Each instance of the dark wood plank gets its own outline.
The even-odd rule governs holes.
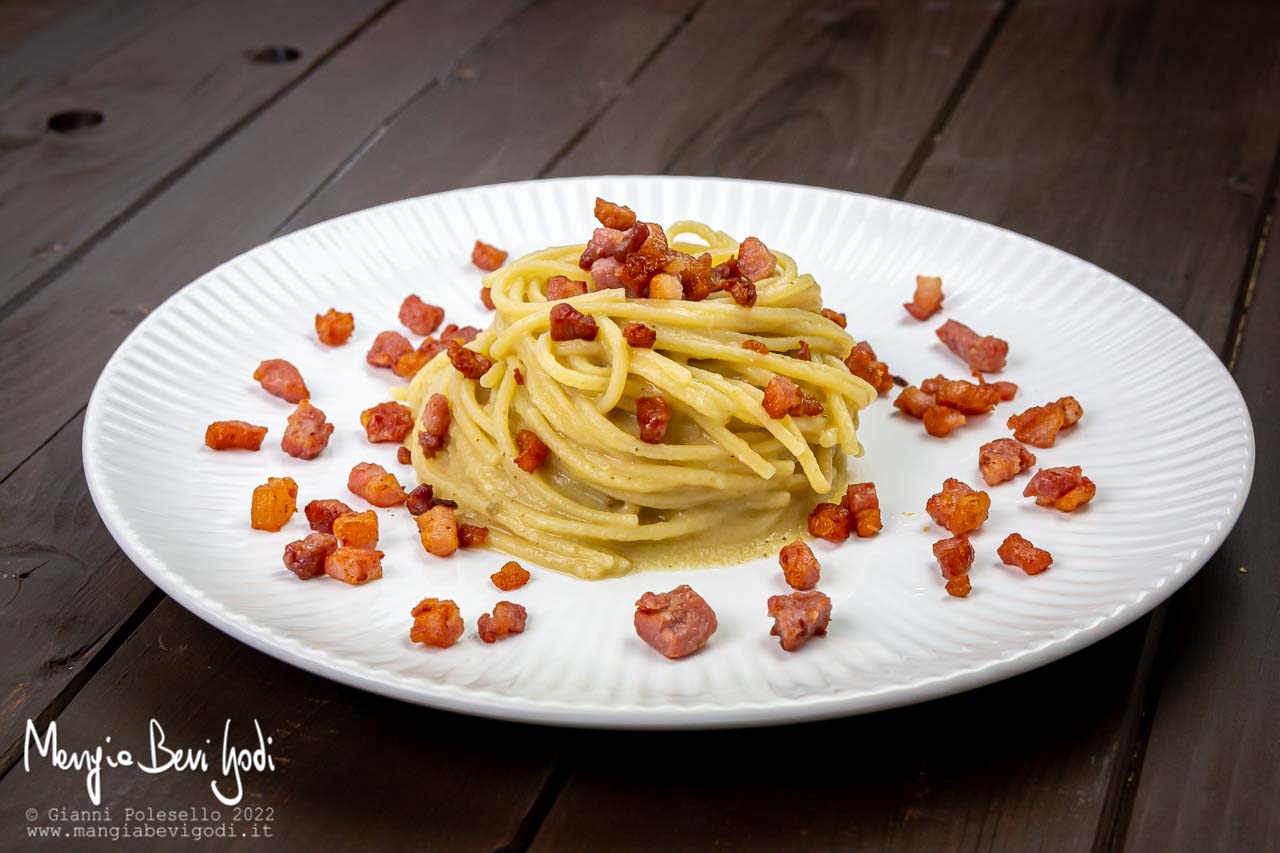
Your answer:
[[[1280,86],[1280,59],[1267,43],[1280,29],[1280,6],[1239,0],[1214,5],[1213,26],[1204,26],[1204,6],[1194,2],[1151,3],[1128,0],[1120,3],[1044,2],[1017,8],[999,44],[906,196],[908,200],[1009,227],[1092,261],[1141,288],[1176,312],[1217,349],[1224,347],[1237,290],[1280,125],[1275,103]]]
[[[98,654],[122,622],[122,616],[136,611],[152,589],[150,582],[123,559],[99,518],[86,489],[79,464],[81,424],[79,419],[54,437],[43,452],[0,487],[0,604],[0,683],[0,766],[0,770],[11,765],[19,749],[26,719],[39,717],[84,670],[84,664]]]
[[[553,176],[656,172],[756,178],[817,185],[888,195],[956,86],[998,22],[1004,5],[1000,2],[863,4],[711,0],[665,52],[551,169]]]
[[[1194,4],[1044,2],[1017,6],[905,194],[908,200],[979,217],[1048,240],[1115,270],[1178,312],[1223,352],[1236,289],[1246,262],[1271,158],[1280,135],[1280,112],[1271,108],[1280,63],[1266,47],[1280,28],[1276,9],[1241,3],[1223,5],[1211,35],[1195,23],[1203,12]],[[601,815],[624,816],[650,847],[933,849],[1086,849],[1109,840],[1148,682],[1151,652],[1144,621],[1082,654],[998,687],[900,712],[782,731],[711,735],[648,742],[640,735],[584,735],[577,765],[536,840],[536,849],[588,849],[605,837]],[[733,134],[692,141],[676,162],[713,162]],[[795,771],[786,751],[812,741],[823,744],[821,767]],[[789,134],[784,105],[751,119],[767,133]],[[712,779],[686,779],[684,756],[712,758]],[[812,160],[836,157],[813,131]],[[616,757],[656,754],[674,756],[669,762],[621,761]],[[743,168],[771,176],[780,166],[766,163]]]
[[[0,388],[0,412],[16,412],[17,401],[24,401],[22,418],[0,417],[0,480],[85,404],[89,390],[110,353],[152,306],[201,273],[268,238],[387,118],[449,69],[463,52],[519,5],[513,0],[470,11],[461,0],[425,8],[417,3],[396,8],[314,74],[307,84],[291,91],[265,113],[219,147],[50,283],[0,322],[0,370],[7,378]],[[57,353],[57,366],[43,358],[33,363],[30,352]],[[43,388],[43,401],[32,399]]]
[[[121,556],[94,513],[83,485],[79,448],[82,417],[75,414],[110,351],[148,309],[199,273],[267,238],[384,119],[450,67],[457,57],[518,6],[513,2],[469,10],[467,0],[441,4],[408,4],[393,10],[308,79],[72,268],[66,277],[23,308],[29,334],[53,333],[53,350],[68,356],[88,334],[98,341],[79,352],[97,364],[74,384],[49,375],[45,378],[71,397],[62,411],[73,419],[51,442],[41,445],[29,414],[0,415],[0,430],[22,438],[32,455],[0,490],[0,571],[19,576],[46,559],[51,561],[24,580],[6,620],[3,638],[22,638],[3,645],[3,672],[16,680],[0,711],[0,758],[12,759],[15,732],[92,666],[98,651],[129,618],[150,587],[133,566]],[[19,373],[40,369],[38,363],[14,353],[5,374],[4,395]],[[9,580],[7,596],[17,595],[18,581]],[[211,217],[211,204],[224,213]],[[51,431],[53,418],[39,426]]]
[[[1249,405],[1260,448],[1249,502],[1237,527],[1211,563],[1171,602],[1157,659],[1159,696],[1144,754],[1125,846],[1130,851],[1227,851],[1280,849],[1280,737],[1275,733],[1275,714],[1280,705],[1280,636],[1276,629],[1280,608],[1280,579],[1274,570],[1276,553],[1280,552],[1280,458],[1276,457],[1273,425],[1280,417],[1280,377],[1277,373],[1274,331],[1280,323],[1280,252],[1275,245],[1276,230],[1272,222],[1247,319],[1247,330],[1234,373]]]
[[[233,744],[254,745],[254,720],[273,741],[269,748],[276,770],[244,774],[244,805],[273,809],[272,839],[209,840],[218,849],[352,850],[422,849],[490,852],[512,840],[552,770],[556,738],[531,727],[457,716],[371,696],[310,675],[257,652],[205,624],[168,599],[119,651],[116,659],[129,662],[97,677],[57,720],[60,746],[93,749],[107,738],[141,758],[148,756],[148,720],[155,719],[163,727],[166,745],[208,749],[210,772],[147,774],[134,770],[103,768],[103,804],[111,806],[114,824],[125,824],[124,808],[217,808],[230,822],[233,809],[218,804],[209,788],[211,780],[230,791],[221,774],[220,751],[225,721],[231,720]],[[0,782],[0,846],[16,850],[25,834],[27,809],[90,808],[82,774],[55,770],[36,754],[29,773],[20,762]],[[134,849],[191,849],[192,840],[127,844]],[[242,820],[235,828],[242,835],[250,830]]]
[[[550,0],[547,9],[534,9],[514,20],[505,32],[467,56],[455,74],[400,115],[383,136],[287,226],[292,229],[386,201],[448,189],[525,178],[538,174],[564,145],[626,86],[631,76],[645,65],[684,22],[684,15],[696,4],[690,0],[663,0],[642,4],[586,5],[568,0]],[[587,33],[574,17],[597,16]]]
[[[0,231],[7,236],[0,246],[0,307],[26,291],[178,170],[312,67],[314,63],[382,8],[388,0],[314,0],[205,2],[173,14],[162,14],[106,54],[32,78],[0,101],[0,134],[5,141],[0,160]],[[92,110],[104,116],[100,125],[58,133],[47,126],[50,116],[71,110]],[[279,64],[254,63],[249,53],[269,44],[286,44],[300,51],[298,60]],[[64,34],[90,42],[86,54],[95,56],[95,26]]]
[[[1095,742],[1115,724],[1113,709],[1079,695],[1082,682],[1104,691],[1124,691],[1128,676],[1105,661],[1113,647],[1104,643],[1063,661],[1016,679],[950,699],[867,716],[789,727],[731,731],[615,734],[579,731],[565,745],[573,774],[535,839],[534,851],[610,850],[907,850],[1088,849],[1096,816],[1094,802],[1075,787],[1098,757],[1070,748],[1075,741]],[[1028,763],[1028,756],[1057,752],[1069,758],[1065,763]],[[1140,632],[1131,628],[1120,639],[1129,645],[1141,640]],[[1012,844],[1011,834],[1018,834],[1024,843]]]
[[[170,16],[181,12],[200,0],[11,0],[0,5],[0,100],[6,99],[28,86],[76,67],[84,67],[118,48],[124,42],[161,23]]]

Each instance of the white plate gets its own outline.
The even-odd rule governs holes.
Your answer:
[[[671,728],[770,724],[865,712],[953,693],[1023,672],[1086,646],[1150,610],[1188,580],[1223,540],[1244,505],[1254,463],[1252,430],[1244,401],[1215,355],[1188,327],[1146,295],[1092,265],[1024,237],[963,218],[882,199],[807,187],[701,178],[613,177],[529,182],[462,190],[399,202],[336,219],[263,245],[196,280],[151,314],[118,349],[97,384],[87,412],[83,451],[86,474],[98,510],[124,551],[162,589],[209,623],[282,660],[344,683],[425,705],[522,721],[604,727]],[[477,236],[520,254],[536,248],[585,240],[596,194],[630,205],[648,220],[700,219],[741,239],[753,234],[791,255],[823,285],[827,303],[848,313],[851,333],[870,340],[895,373],[912,379],[967,372],[934,338],[933,328],[949,317],[1010,341],[1008,377],[1021,385],[1016,401],[938,441],[882,400],[862,415],[866,457],[853,463],[857,476],[877,482],[886,527],[876,539],[815,547],[834,608],[830,634],[789,655],[769,636],[766,597],[786,590],[774,556],[743,565],[587,582],[536,568],[528,587],[507,596],[529,607],[528,632],[490,647],[474,636],[475,619],[502,596],[487,580],[504,556],[485,549],[442,560],[425,555],[404,509],[382,512],[385,579],[356,589],[324,578],[299,583],[279,562],[284,544],[309,532],[301,511],[280,534],[252,531],[247,523],[250,492],[269,475],[295,477],[302,502],[318,498],[346,498],[345,475],[357,460],[378,461],[408,480],[390,445],[369,446],[357,421],[359,411],[385,398],[390,373],[366,367],[363,356],[377,331],[397,328],[398,303],[411,291],[445,307],[451,322],[487,325],[469,249]],[[1068,394],[1082,401],[1085,419],[1038,456],[1042,466],[1081,465],[1099,488],[1091,506],[1067,516],[1020,497],[1026,476],[992,489],[991,516],[977,536],[970,599],[948,598],[929,547],[941,535],[924,512],[925,500],[951,475],[978,486],[977,447],[1004,434],[1007,414]],[[630,621],[640,593],[690,583],[715,607],[721,628],[702,653],[668,662],[637,640]],[[326,452],[314,462],[290,459],[277,447],[290,406],[262,392],[250,376],[260,359],[291,359],[337,428]],[[469,633],[451,650],[429,650],[408,642],[409,608],[426,595],[457,600]],[[201,446],[205,425],[228,417],[266,424],[272,429],[260,453],[214,453]],[[1034,578],[1000,565],[994,549],[1010,531],[1019,531],[1056,557],[1050,571]],[[903,312],[917,273],[942,275],[947,296],[943,313],[923,324]],[[356,333],[348,345],[333,350],[317,343],[311,317],[331,306],[356,313]]]

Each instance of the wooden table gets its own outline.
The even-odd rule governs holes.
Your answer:
[[[270,837],[226,839],[231,846],[303,849],[788,849],[1253,851],[1280,848],[1280,576],[1280,469],[1274,438],[1280,403],[1274,328],[1280,323],[1280,257],[1272,231],[1280,156],[1280,3],[1051,0],[802,3],[791,0],[654,0],[645,3],[365,0],[10,0],[0,5],[0,774],[0,848],[58,849],[26,834],[54,808],[87,808],[84,774],[22,764],[27,721],[58,722],[66,747],[93,748],[107,736],[141,751],[154,717],[174,745],[220,740],[224,720],[261,720],[277,770],[250,778],[243,805],[271,808]],[[1182,317],[1222,356],[1243,389],[1259,432],[1260,459],[1248,508],[1226,544],[1190,584],[1150,616],[1068,659],[995,686],[911,708],[800,727],[703,733],[611,733],[550,729],[460,717],[359,693],[280,664],[207,626],[160,593],[115,547],[88,498],[79,452],[85,402],[105,359],[152,307],[203,271],[272,237],[351,210],[410,195],[517,178],[600,173],[716,174],[815,184],[898,198],[999,224],[1073,252],[1134,283]],[[125,809],[213,806],[208,774],[103,771],[104,797],[119,824]],[[191,839],[149,840],[144,846],[185,847]]]

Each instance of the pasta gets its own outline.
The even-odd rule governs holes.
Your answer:
[[[743,559],[772,551],[795,536],[816,496],[829,496],[844,487],[846,455],[858,456],[857,413],[875,399],[876,391],[844,366],[855,339],[822,313],[821,288],[788,257],[777,253],[777,266],[754,281],[754,304],[745,308],[737,291],[715,290],[703,299],[657,298],[657,277],[649,298],[634,298],[620,287],[591,289],[592,275],[579,265],[584,245],[545,249],[519,258],[483,277],[497,316],[467,347],[493,363],[478,379],[469,379],[441,352],[417,372],[406,394],[416,422],[408,444],[417,476],[457,504],[459,514],[490,526],[489,542],[501,550],[591,580],[637,569]],[[741,253],[737,241],[698,222],[683,221],[665,231],[672,252],[722,265]],[[770,415],[764,408],[765,388],[780,376],[816,403],[799,414]],[[419,443],[424,407],[434,394],[449,401],[448,440],[438,453],[439,436],[426,436],[430,457]],[[567,305],[594,321],[593,339],[553,340],[553,307]],[[635,414],[654,396],[665,402],[658,443],[642,431]],[[550,451],[531,473],[517,463],[527,429]],[[547,281],[564,275],[574,296],[548,301]],[[657,334],[639,334],[637,323]]]

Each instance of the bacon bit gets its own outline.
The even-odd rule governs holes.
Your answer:
[[[957,536],[978,529],[988,517],[990,505],[990,496],[984,491],[977,491],[961,481],[949,477],[944,483],[942,490],[929,498],[926,505],[926,510],[935,523]]]
[[[856,535],[860,538],[868,538],[875,535],[883,528],[878,497],[874,483],[867,482],[849,485],[841,504],[852,514]]]
[[[381,507],[388,507],[404,503],[408,497],[394,475],[387,472],[382,466],[375,463],[360,462],[351,469],[348,480],[348,489],[374,506]]]
[[[351,508],[343,502],[335,499],[326,499],[324,500],[313,500],[304,507],[304,513],[312,530],[321,533],[332,535],[334,522],[341,515],[352,512]]]
[[[638,252],[645,243],[649,241],[650,233],[650,224],[642,222],[637,222],[623,231],[613,250],[613,258],[621,262],[625,261]],[[665,249],[665,234],[661,240]]]
[[[894,385],[903,388],[907,387],[910,383],[904,378],[896,374],[891,376]]]
[[[711,275],[715,290],[723,289],[724,283],[728,280],[741,277],[742,274],[738,266],[738,262],[736,257],[731,257],[727,260],[711,269]]]
[[[456,510],[458,506],[457,502],[453,500],[436,497],[432,499],[432,507],[439,506],[444,506]]]
[[[329,577],[353,585],[359,585],[382,578],[383,574],[381,561],[384,555],[382,551],[339,546],[325,561],[324,568]]]
[[[397,402],[383,402],[363,411],[360,416],[360,421],[366,432],[369,443],[394,442],[402,442],[412,430],[413,418],[411,409]]]
[[[745,307],[752,307],[756,304],[757,294],[755,284],[749,279],[745,277],[740,277],[727,280],[724,289],[728,291],[735,302],[739,305]]]
[[[499,601],[494,607],[492,616],[485,614],[478,618],[477,626],[479,637],[486,643],[493,643],[506,635],[523,633],[527,620],[527,611],[523,606],[507,601]]]
[[[398,314],[400,322],[416,335],[424,336],[432,334],[442,324],[445,314],[444,309],[424,302],[416,294],[412,294],[403,300]]]
[[[823,308],[819,311],[820,315],[833,322],[841,328],[847,328],[847,319],[845,314],[828,308]]]
[[[710,253],[705,252],[695,258],[681,252],[673,252],[665,268],[666,272],[678,276],[682,292],[680,296],[670,295],[674,298],[682,298],[692,301],[701,301],[711,293],[722,288],[722,283],[715,278]],[[651,295],[655,284],[651,281]]]
[[[797,539],[782,548],[779,554],[779,560],[786,583],[795,590],[808,590],[816,586],[820,578],[820,565],[809,546],[801,539]]]
[[[553,341],[585,340],[590,341],[595,340],[598,333],[598,326],[594,318],[584,314],[567,303],[561,303],[552,308],[550,312],[550,336]]]
[[[923,321],[928,319],[940,309],[944,300],[941,278],[916,275],[916,286],[912,302],[904,303],[904,307],[916,320]]]
[[[642,441],[652,444],[659,444],[663,442],[671,416],[671,410],[663,397],[659,396],[646,396],[637,398],[636,403],[636,416],[640,431],[640,437]]]
[[[1018,387],[1015,383],[1008,381],[999,381],[992,383],[988,383],[980,371],[974,371],[973,375],[977,378],[980,385],[994,389],[998,393],[1000,400],[1005,402],[1013,400],[1016,395]]]
[[[972,370],[986,372],[999,371],[1005,367],[1008,350],[1007,342],[991,336],[979,336],[971,328],[954,320],[948,320],[936,330],[936,335],[952,352],[967,362]]]
[[[291,518],[296,510],[297,484],[292,478],[287,477],[281,478],[269,477],[267,483],[254,487],[251,503],[251,528],[274,532],[280,530]]]
[[[947,406],[934,405],[928,408],[923,414],[922,418],[927,434],[936,437],[943,437],[958,427],[964,425],[967,421],[966,416]]]
[[[434,353],[428,354],[421,352],[409,352],[397,358],[392,367],[393,373],[400,378],[412,379],[420,369],[424,366],[434,357]]]
[[[588,292],[587,284],[582,281],[572,280],[563,275],[558,275],[546,280],[546,297],[548,301],[554,301],[582,295]]]
[[[451,420],[451,414],[447,398],[436,392],[428,400],[424,406],[421,418],[422,428],[418,436],[419,445],[426,458],[432,458],[439,452],[444,449]]]
[[[413,347],[407,339],[397,331],[384,331],[377,335],[366,356],[366,363],[376,367],[391,367],[405,354],[413,351]]]
[[[1037,459],[1021,443],[1009,438],[1001,438],[982,445],[979,453],[978,466],[984,480],[990,487],[1012,479],[1021,471],[1035,465]]]
[[[434,598],[425,598],[410,610],[415,620],[410,630],[410,642],[443,648],[451,647],[462,635],[465,629],[465,624],[458,607],[454,601]]]
[[[479,380],[492,366],[494,361],[481,354],[463,346],[455,340],[451,340],[448,345],[448,357],[456,370],[468,379]]]
[[[333,534],[342,546],[365,549],[372,549],[377,545],[379,536],[379,527],[377,514],[373,509],[360,512],[348,512],[337,517],[333,522]]]
[[[516,561],[507,561],[499,571],[491,575],[490,579],[497,588],[504,591],[510,591],[524,586],[531,579],[531,574]]]
[[[717,628],[716,614],[703,598],[687,585],[681,585],[665,593],[646,592],[636,603],[637,608],[634,618],[635,631],[643,641],[670,660],[689,655],[703,647]]]
[[[624,270],[623,263],[611,257],[605,257],[595,261],[590,268],[592,283],[595,290],[614,289],[625,289],[625,285],[621,277]]]
[[[770,632],[770,636],[778,636],[783,650],[790,652],[797,651],[811,636],[825,636],[830,621],[831,601],[823,592],[812,591],[771,596],[767,603],[769,616],[775,620]]]
[[[656,341],[657,334],[656,330],[642,323],[628,323],[622,330],[623,337],[631,347],[652,349]]]
[[[746,277],[753,282],[772,277],[775,273],[777,265],[777,258],[762,241],[753,236],[749,236],[740,244],[737,257],[738,267],[742,275]]]
[[[666,270],[667,266],[681,255],[670,250],[665,233],[657,223],[637,223],[630,231],[638,233],[643,226],[646,237],[633,251],[628,251],[635,241],[624,241],[623,245],[615,255],[620,261],[625,257],[624,267],[621,277],[629,297],[643,297],[648,294],[651,280],[657,274]],[[684,267],[688,263],[683,261],[672,270]],[[682,283],[686,276],[681,272]],[[690,266],[690,273],[695,270]]]
[[[887,364],[876,360],[874,352],[863,342],[853,349],[843,362],[852,374],[865,381],[879,393],[886,393],[893,388],[893,383]]]
[[[1028,540],[1017,533],[1011,533],[997,549],[997,553],[1003,564],[1020,568],[1028,575],[1036,575],[1045,571],[1054,562],[1050,552],[1037,548]]]
[[[531,474],[544,462],[550,450],[531,429],[520,429],[514,437],[519,452],[515,459],[515,464],[527,473]]]
[[[331,535],[320,533],[312,533],[302,539],[286,544],[283,554],[283,564],[301,580],[306,580],[324,574],[324,565],[326,558],[338,548],[337,540]]]
[[[493,271],[499,269],[507,259],[509,253],[476,239],[471,256],[472,263],[478,268],[485,271]]]
[[[404,465],[410,465],[412,461],[412,457],[411,452],[408,447],[402,446],[397,448],[397,463]]]
[[[215,451],[234,449],[258,451],[268,431],[267,427],[257,426],[241,420],[230,420],[228,421],[215,421],[207,426],[205,438],[205,445]]]
[[[447,557],[454,553],[459,546],[458,527],[453,507],[437,504],[425,513],[414,517],[418,527],[422,544],[426,551],[438,557]]]
[[[966,535],[956,535],[934,543],[932,549],[945,579],[951,580],[967,574],[973,563],[975,556],[974,550]]]
[[[809,515],[807,521],[809,534],[836,543],[842,543],[848,539],[854,523],[853,515],[847,507],[842,504],[828,503],[818,503]]]
[[[962,598],[967,598],[971,591],[971,583],[967,574],[963,574],[947,581],[945,585],[946,592],[953,597]]]
[[[1065,396],[1056,401],[1056,404],[1062,408],[1064,415],[1064,427],[1071,427],[1080,420],[1083,414],[1083,409],[1077,400],[1071,396]]]
[[[815,416],[821,414],[824,410],[823,404],[815,397],[807,393],[802,391],[800,401],[793,406],[788,412],[794,417],[807,416]]]
[[[354,319],[351,313],[338,312],[335,308],[330,308],[324,315],[315,315],[315,329],[320,342],[329,346],[338,346],[346,343],[354,331]]]
[[[478,335],[480,331],[478,328],[470,326],[460,327],[450,324],[441,332],[440,339],[441,345],[447,345],[451,341],[456,341],[460,344],[464,345],[474,340]],[[427,346],[425,341],[423,347]]]
[[[767,345],[760,341],[751,339],[745,341],[741,344],[742,348],[755,352],[762,355],[768,355],[770,351]]]
[[[1000,401],[999,391],[990,386],[973,384],[965,380],[947,380],[937,392],[936,397],[938,404],[948,406],[967,415],[982,414],[992,411]]]
[[[489,310],[495,310],[496,308],[491,296],[491,289],[488,287],[481,287],[480,292],[480,299],[485,308]]]
[[[1049,506],[1064,512],[1071,512],[1092,499],[1096,493],[1096,486],[1088,477],[1084,477],[1080,466],[1041,469],[1035,474],[1024,490],[1024,497],[1035,497],[1037,505]]]
[[[927,410],[937,404],[935,395],[927,393],[915,386],[908,386],[901,391],[894,402],[894,407],[914,418],[921,419]]]
[[[309,400],[303,400],[288,417],[286,428],[282,437],[281,447],[284,452],[293,457],[306,460],[313,459],[324,450],[334,430],[333,424],[327,422],[324,412],[310,404]]]
[[[800,360],[807,361],[811,361],[812,359],[810,346],[808,342],[802,340],[799,344],[799,348],[795,357]]]
[[[1042,406],[1031,407],[1023,412],[1009,417],[1006,425],[1014,431],[1014,437],[1018,440],[1039,448],[1048,448],[1055,444],[1058,432],[1062,429],[1074,425],[1082,416],[1083,412],[1079,403],[1072,397],[1068,396]]]
[[[252,376],[267,392],[291,403],[298,403],[305,399],[309,398],[310,394],[300,373],[294,365],[284,359],[270,359],[261,362]]]
[[[680,278],[668,273],[660,273],[653,276],[649,283],[648,298],[679,301],[685,299],[685,289]]]
[[[479,547],[484,545],[487,541],[489,533],[489,527],[473,525],[463,523],[458,526],[459,547],[466,548]]]
[[[630,207],[618,205],[598,197],[595,201],[594,212],[595,218],[606,228],[622,230],[632,227],[636,221],[636,214]]]
[[[920,386],[921,390],[928,394],[936,396],[946,382],[951,381],[940,374],[935,377],[922,381]]]
[[[434,489],[430,484],[422,483],[409,492],[405,506],[412,516],[420,515],[426,512],[434,505]]]
[[[591,270],[596,262],[604,258],[615,260],[614,255],[623,238],[623,230],[603,227],[594,230],[591,238],[588,242],[579,260],[579,267],[584,270]]]
[[[776,375],[765,386],[762,405],[767,414],[774,419],[781,419],[802,402],[802,394],[798,386],[789,378]]]

